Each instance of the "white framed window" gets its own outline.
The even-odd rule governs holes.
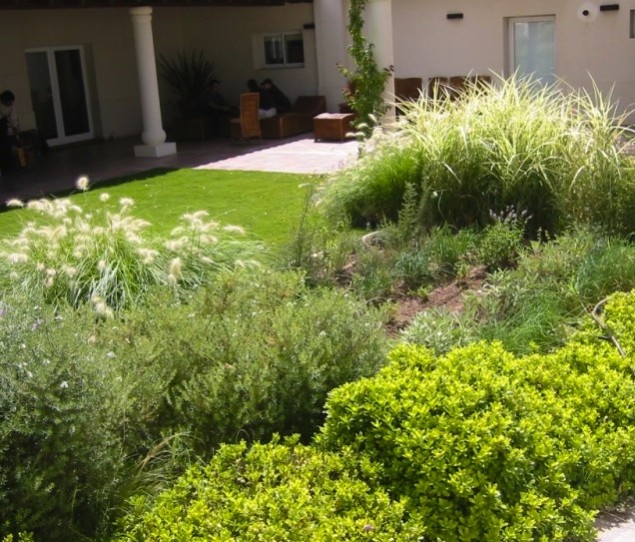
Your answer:
[[[527,17],[509,18],[507,27],[508,45],[508,67],[509,73],[516,73],[520,76],[528,76],[541,81],[545,84],[555,83],[555,16],[542,16],[540,17]]]
[[[261,35],[261,49],[262,59],[261,63],[263,67],[304,67],[304,41],[302,31],[286,31],[284,32],[269,33]]]

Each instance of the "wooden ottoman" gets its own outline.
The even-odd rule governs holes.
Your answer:
[[[313,118],[314,137],[315,141],[320,139],[324,140],[345,141],[347,133],[351,131],[351,123],[355,116],[353,113],[323,113]]]

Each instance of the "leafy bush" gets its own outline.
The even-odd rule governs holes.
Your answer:
[[[459,227],[488,224],[490,212],[500,213],[510,206],[527,211],[532,217],[528,225],[530,234],[542,230],[554,233],[571,224],[594,224],[613,232],[630,233],[633,229],[635,179],[632,162],[622,149],[625,141],[622,117],[616,118],[613,104],[597,92],[593,95],[562,91],[511,77],[488,88],[474,84],[460,100],[435,100],[422,96],[418,102],[404,105],[405,114],[393,133],[375,136],[368,142],[368,149],[354,166],[334,175],[324,191],[323,199],[328,215],[349,216],[353,224],[376,223],[385,220],[396,220],[404,203],[408,184],[413,184],[419,197],[418,214],[421,225],[427,228],[446,223]]]
[[[165,541],[188,539],[203,539],[221,542],[275,540],[280,542],[301,540],[324,541],[417,541],[424,528],[406,520],[403,505],[392,501],[388,495],[376,482],[370,465],[364,464],[365,482],[359,478],[360,466],[351,454],[322,453],[310,447],[301,446],[292,440],[262,445],[257,444],[248,449],[245,443],[222,446],[209,465],[190,469],[172,489],[160,495],[149,508],[146,498],[138,497],[132,501],[133,509],[123,522],[122,533],[116,538],[117,542],[154,540]]]
[[[198,452],[205,455],[221,442],[234,441],[238,438],[267,439],[275,432],[285,434],[298,433],[309,439],[323,419],[323,406],[328,392],[343,383],[373,374],[383,362],[387,341],[382,329],[383,313],[337,291],[306,288],[301,274],[286,272],[244,271],[220,273],[215,281],[192,294],[185,305],[166,305],[161,295],[137,310],[128,311],[126,320],[115,327],[102,327],[98,341],[125,360],[136,377],[132,400],[147,429],[157,438],[163,433],[186,430],[195,436]]]
[[[141,294],[154,284],[167,284],[178,289],[188,288],[199,284],[221,267],[234,265],[237,258],[243,262],[253,253],[253,246],[234,240],[235,233],[243,233],[240,228],[229,226],[222,227],[216,222],[207,219],[207,212],[201,211],[183,215],[182,222],[166,240],[152,239],[144,230],[150,224],[131,215],[132,201],[128,198],[122,198],[117,209],[108,208],[108,193],[102,193],[100,198],[104,205],[98,212],[87,213],[78,205],[65,198],[52,200],[43,199],[27,202],[27,208],[40,214],[39,221],[29,222],[15,239],[3,240],[0,249],[0,261],[9,281],[8,288],[26,291],[37,290],[42,292],[46,301],[56,305],[67,302],[76,307],[84,303],[91,303],[97,312],[108,318],[115,311],[135,303]],[[87,179],[81,179],[81,189],[88,189]]]
[[[82,540],[106,526],[126,474],[127,438],[125,427],[130,422],[125,384],[121,381],[118,360],[87,341],[93,318],[37,306],[31,301],[5,297],[0,320],[0,347],[3,353],[0,364],[0,536],[32,531],[37,540],[62,541]]]
[[[407,498],[408,511],[426,519],[426,540],[466,541],[495,540],[593,540],[593,511],[614,503],[634,489],[632,466],[635,459],[635,407],[631,399],[635,390],[631,369],[632,359],[621,358],[614,349],[597,339],[592,340],[573,343],[552,354],[516,358],[497,344],[481,343],[455,350],[439,358],[421,347],[401,346],[392,352],[389,364],[375,377],[343,386],[332,393],[327,404],[327,421],[318,441],[332,451],[346,447],[381,466],[380,479],[395,498]],[[635,294],[628,296],[632,307]],[[630,325],[635,318],[630,308]],[[632,338],[632,328],[624,331]]]

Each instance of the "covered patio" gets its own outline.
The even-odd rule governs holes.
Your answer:
[[[132,176],[156,168],[182,168],[262,171],[288,173],[325,174],[332,172],[355,160],[359,145],[353,140],[342,142],[315,142],[311,133],[282,140],[265,140],[246,143],[236,143],[221,139],[199,141],[179,142],[179,153],[159,158],[143,158],[134,156],[133,149],[134,137],[113,141],[91,142],[64,148],[54,148],[46,155],[38,158],[28,167],[0,179],[0,201],[2,205],[11,198],[31,199],[72,190],[78,177],[87,176],[92,185],[119,177]]]

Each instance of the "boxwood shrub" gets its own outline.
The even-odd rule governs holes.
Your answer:
[[[179,540],[213,540],[217,542],[296,541],[332,542],[337,541],[418,541],[423,533],[423,527],[405,519],[405,507],[401,503],[393,501],[374,479],[372,465],[360,465],[350,453],[323,453],[290,440],[283,443],[274,440],[271,444],[257,444],[248,449],[245,442],[233,445],[223,445],[208,466],[190,468],[173,488],[163,493],[152,504],[144,497],[134,498],[131,511],[122,523],[122,533],[116,538],[117,542],[147,541],[164,542]],[[361,481],[360,468],[365,470],[365,481]]]
[[[319,443],[334,451],[346,446],[381,466],[381,480],[395,498],[407,498],[409,512],[426,520],[426,541],[524,541],[593,540],[593,513],[629,494],[634,487],[635,443],[635,385],[631,368],[633,359],[621,357],[610,344],[599,338],[603,331],[589,325],[583,336],[553,354],[517,357],[505,351],[499,343],[477,343],[438,357],[424,347],[400,346],[390,354],[390,363],[374,377],[343,386],[332,393],[327,404],[327,419]],[[616,299],[617,312],[630,319],[624,327],[613,321],[608,324],[626,335],[625,344],[632,345],[634,294]]]

